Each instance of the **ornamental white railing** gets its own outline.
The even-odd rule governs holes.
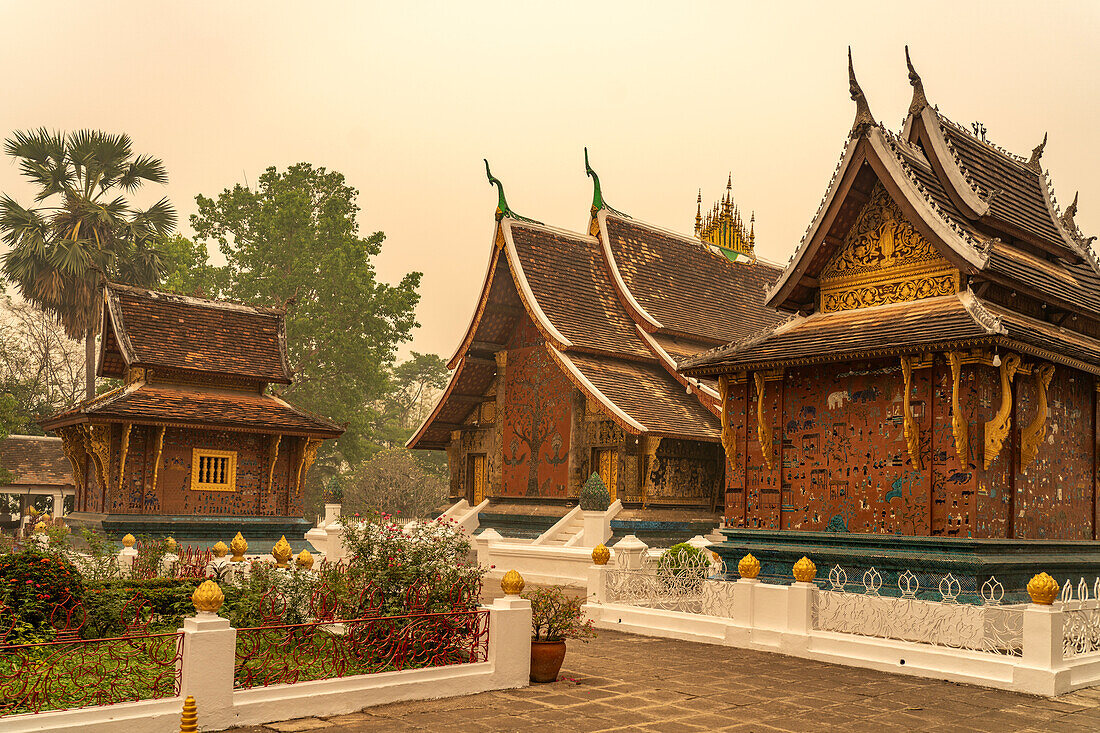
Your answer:
[[[1020,657],[1023,646],[1023,611],[1027,604],[1002,605],[1004,590],[1002,584],[992,577],[984,583],[980,591],[981,605],[958,603],[962,585],[953,575],[927,576],[936,579],[932,588],[922,590],[920,577],[908,570],[898,575],[897,584],[899,595],[882,595],[882,575],[873,567],[863,572],[861,583],[854,588],[847,581],[847,573],[839,566],[834,566],[828,576],[829,588],[814,593],[813,628],[818,630],[920,643]]]
[[[1063,657],[1069,658],[1096,654],[1100,654],[1100,578],[1095,579],[1091,588],[1084,578],[1080,578],[1075,586],[1069,578],[1063,582],[1060,598],[1064,615],[1063,634]]]
[[[696,554],[681,554],[675,557],[659,558],[647,557],[640,568],[627,568],[620,555],[616,557],[617,565],[606,572],[606,602],[663,610],[729,617],[731,609],[732,597],[728,592],[727,582],[714,580],[724,576],[725,568],[723,561],[711,552],[705,551]]]

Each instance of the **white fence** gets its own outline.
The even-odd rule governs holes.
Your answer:
[[[214,731],[240,725],[254,725],[307,716],[327,716],[355,711],[370,706],[405,700],[432,699],[499,689],[522,687],[529,684],[531,623],[531,602],[507,595],[486,608],[488,612],[488,646],[485,661],[254,687],[242,690],[236,682],[235,666],[238,661],[237,632],[226,619],[209,612],[184,620],[179,697],[0,717],[0,733],[27,733],[43,731],[71,731],[75,733],[172,733],[179,730],[183,699],[192,695],[197,703],[200,730]]]
[[[1100,682],[1100,578],[1091,588],[1082,579],[1074,586],[1065,580],[1061,599],[1050,605],[1003,603],[1004,589],[993,579],[985,583],[973,603],[959,603],[960,582],[951,575],[924,577],[925,588],[915,573],[901,573],[894,588],[883,589],[882,575],[870,568],[859,581],[850,584],[843,569],[833,568],[823,588],[809,581],[773,586],[754,579],[722,580],[715,559],[711,558],[664,568],[652,562],[634,570],[609,565],[589,567],[587,613],[602,628],[776,652],[831,662],[1052,696]]]

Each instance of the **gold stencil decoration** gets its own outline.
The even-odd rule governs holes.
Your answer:
[[[902,302],[958,293],[960,281],[959,271],[940,255],[933,245],[923,238],[905,218],[897,205],[880,183],[876,183],[867,202],[859,214],[840,247],[820,274],[819,307],[820,312],[830,312]]]
[[[1040,446],[1046,434],[1046,421],[1048,413],[1048,398],[1047,391],[1054,372],[1054,365],[1050,363],[1044,363],[1033,371],[1037,394],[1037,403],[1035,416],[1031,423],[1021,429],[1020,444],[1020,472],[1025,471],[1032,461],[1037,457]]]
[[[1015,354],[1006,354],[1003,358],[1000,365],[1001,395],[1001,405],[993,419],[985,423],[985,436],[984,467],[987,471],[1000,452],[1011,427],[1012,395],[1012,381],[1021,361],[1020,357]]]

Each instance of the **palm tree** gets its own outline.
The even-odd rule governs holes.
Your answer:
[[[87,398],[95,395],[95,338],[99,324],[100,291],[106,279],[142,286],[155,285],[165,269],[154,243],[174,229],[177,216],[174,208],[165,197],[142,211],[131,206],[124,194],[134,194],[145,182],[164,184],[168,179],[162,160],[133,153],[129,136],[82,129],[66,134],[40,129],[18,132],[5,142],[5,153],[18,160],[21,173],[38,188],[34,207],[27,209],[5,194],[0,197],[0,234],[11,249],[2,257],[2,272],[22,296],[61,324],[69,338],[85,340]]]

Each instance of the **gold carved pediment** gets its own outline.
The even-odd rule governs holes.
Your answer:
[[[939,253],[937,249],[917,232],[881,184],[876,182],[869,198],[840,246],[820,274],[819,311],[829,312],[903,302],[957,293],[960,285],[960,272]]]

